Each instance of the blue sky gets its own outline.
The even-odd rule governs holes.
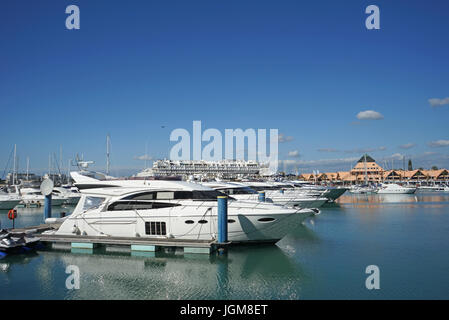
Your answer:
[[[288,163],[287,169],[312,170],[347,170],[366,150],[378,161],[411,157],[416,166],[449,166],[449,131],[447,123],[449,114],[449,89],[449,3],[445,1],[265,1],[241,0],[219,1],[202,0],[188,1],[23,1],[3,0],[0,5],[0,106],[2,117],[2,137],[0,141],[0,167],[5,167],[14,143],[18,146],[21,169],[29,155],[32,169],[43,170],[48,167],[48,155],[63,149],[64,164],[77,153],[95,162],[98,169],[104,168],[106,134],[111,134],[113,170],[142,169],[143,162],[134,158],[144,155],[146,144],[152,158],[167,158],[170,146],[169,133],[176,128],[192,129],[192,120],[201,120],[204,128],[277,128],[289,141],[280,144],[280,157]],[[71,4],[79,5],[81,13],[81,30],[67,30],[65,8]],[[380,7],[380,30],[367,30],[365,9],[370,3]],[[384,117],[379,120],[358,120],[357,113],[372,109]],[[432,106],[428,99],[436,99],[442,105]]]

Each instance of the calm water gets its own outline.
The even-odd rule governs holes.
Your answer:
[[[178,252],[158,253],[154,256],[132,256],[128,253],[99,252],[91,255],[52,250],[23,255],[9,256],[0,261],[0,299],[276,299],[449,299],[449,193],[418,193],[414,195],[344,195],[336,206],[322,209],[321,215],[311,218],[301,227],[274,246],[256,246],[232,248],[227,256],[183,255]],[[42,221],[42,209],[20,209],[16,226],[36,224]],[[365,267],[373,264],[380,268],[380,290],[366,290],[365,285]],[[80,290],[66,290],[65,285],[66,275],[65,268],[69,265],[76,265],[81,270]],[[0,212],[0,219],[3,227],[8,227],[12,224],[6,217],[6,212]]]

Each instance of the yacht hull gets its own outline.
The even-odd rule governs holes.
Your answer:
[[[204,207],[193,208],[189,207],[176,212],[161,208],[157,214],[154,210],[130,211],[92,213],[68,218],[56,233],[69,235],[80,234],[92,236],[101,236],[155,238],[168,238],[190,240],[212,240],[217,238],[217,227],[218,223],[216,207],[204,212]],[[234,242],[276,242],[293,230],[308,217],[314,215],[312,211],[299,212],[295,210],[281,209],[287,213],[268,212],[263,214],[251,214],[251,209],[239,208],[228,208],[228,240]],[[148,227],[150,222],[164,223],[165,234],[159,236],[155,235],[148,235]],[[179,214],[182,210],[186,212]]]
[[[28,205],[31,204],[37,204],[43,206],[45,203],[45,198],[43,197],[29,197],[23,196],[22,201],[23,203]],[[67,199],[61,198],[53,198],[53,196],[51,202],[52,206],[60,206],[64,204],[66,200]]]
[[[1,200],[0,203],[0,210],[9,210],[15,208],[20,202],[20,200]]]

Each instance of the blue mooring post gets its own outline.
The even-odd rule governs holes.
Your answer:
[[[265,192],[261,191],[263,192],[259,192],[258,199],[260,202],[265,202]]]
[[[228,242],[228,208],[227,203],[228,199],[227,196],[219,196],[217,197],[218,205],[218,242],[220,243],[224,243]]]
[[[51,218],[51,198],[52,200],[51,194],[45,196],[44,213],[44,222],[46,218]]]

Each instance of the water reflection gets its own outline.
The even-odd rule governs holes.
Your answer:
[[[179,251],[167,252],[158,252],[152,257],[141,257],[133,256],[129,253],[109,253],[105,249],[96,250],[94,254],[74,253],[53,250],[40,252],[33,256],[16,256],[2,262],[2,268],[11,275],[10,281],[17,281],[13,275],[21,271],[20,264],[34,262],[33,272],[27,281],[27,286],[39,292],[39,298],[45,298],[92,299],[256,299],[264,298],[269,299],[295,299],[300,297],[301,284],[305,276],[301,266],[276,246],[248,246],[231,248],[226,255],[219,255],[183,254]],[[75,265],[79,267],[81,275],[81,290],[65,290],[65,268],[69,265]]]
[[[337,200],[339,205],[343,206],[348,204],[363,205],[373,205],[377,206],[390,203],[393,204],[409,204],[414,203],[420,205],[427,204],[431,205],[435,204],[439,207],[449,202],[449,193],[417,193],[415,194],[346,194],[341,197]]]

